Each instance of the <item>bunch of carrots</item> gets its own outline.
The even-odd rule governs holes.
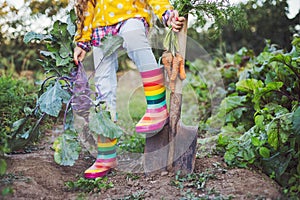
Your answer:
[[[165,50],[162,55],[162,63],[167,72],[170,81],[169,82],[169,86],[171,90],[171,92],[175,92],[175,89],[176,79],[178,75],[181,80],[184,80],[186,77],[184,62],[183,56],[178,52],[179,46],[177,36],[175,32],[170,28],[167,33],[163,43]]]

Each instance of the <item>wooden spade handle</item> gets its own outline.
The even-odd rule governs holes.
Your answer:
[[[173,168],[175,149],[175,144],[174,139],[177,133],[178,127],[180,123],[181,110],[182,100],[182,80],[181,80],[177,77],[175,85],[175,90],[174,94],[173,91],[170,96],[170,103],[169,134],[169,145],[168,160],[167,164],[168,164],[167,170],[171,172]],[[183,58],[184,61],[185,59],[186,48],[187,34],[187,30],[188,18],[186,15],[186,19],[184,23],[183,27],[179,33],[178,32],[179,52]]]

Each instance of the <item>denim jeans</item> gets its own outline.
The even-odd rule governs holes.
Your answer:
[[[123,25],[120,29],[118,35],[123,38],[123,45],[129,57],[135,64],[140,72],[143,72],[158,68],[157,62],[155,58],[146,36],[146,32],[145,27],[142,21],[137,19],[128,19]],[[109,111],[111,112],[112,120],[117,121],[116,110],[116,99],[117,79],[116,74],[118,67],[118,54],[119,53],[115,52],[108,57],[103,58],[103,53],[100,47],[93,47],[94,65],[96,69],[95,76],[95,83],[96,87],[100,90],[100,100],[105,101],[107,105]],[[102,59],[102,62],[98,68],[97,67]]]

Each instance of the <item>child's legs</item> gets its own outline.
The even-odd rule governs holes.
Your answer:
[[[139,71],[142,72],[147,71],[158,68],[156,59],[155,58],[151,48],[145,32],[146,32],[145,27],[142,21],[137,19],[128,19],[121,28],[119,32],[119,35],[124,39],[124,43],[123,45],[124,47],[127,51],[128,55],[138,68]]]
[[[103,57],[103,53],[100,47],[94,47],[93,49],[94,65],[96,70],[95,75],[95,86],[101,91],[96,91],[101,93],[100,94],[100,100],[102,100],[106,102],[108,107],[108,110],[111,112],[112,120],[115,121],[117,120],[116,113],[116,97],[117,81],[116,72],[118,68],[117,52],[115,52],[111,55],[108,57],[104,58],[101,64],[100,63]]]

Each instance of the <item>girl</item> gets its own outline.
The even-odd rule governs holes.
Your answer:
[[[136,65],[141,75],[147,102],[147,109],[145,114],[136,126],[136,132],[141,133],[156,133],[160,131],[168,121],[168,113],[165,98],[165,91],[163,75],[163,70],[159,68],[146,36],[151,20],[152,12],[167,26],[172,26],[174,32],[178,32],[182,28],[185,18],[178,15],[178,11],[174,10],[168,0],[125,0],[121,1],[111,0],[77,0],[76,7],[78,22],[78,28],[75,37],[76,46],[74,50],[74,61],[77,65],[78,62],[83,60],[87,52],[93,47],[94,65],[97,69],[95,73],[95,83],[101,92],[101,100],[105,101],[112,116],[112,120],[116,121],[116,92],[117,82],[116,73],[118,66],[117,51],[108,57],[104,57],[100,47],[101,43],[101,39],[107,35],[117,35],[123,38],[123,46],[126,50],[129,57]],[[98,136],[98,155],[96,161],[90,168],[85,171],[85,178],[95,178],[105,176],[111,168],[116,167],[116,138],[107,138],[103,136]],[[97,67],[102,59],[101,66]]]

